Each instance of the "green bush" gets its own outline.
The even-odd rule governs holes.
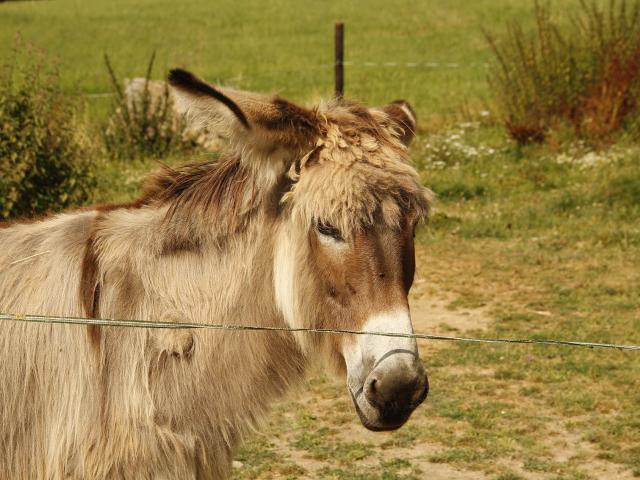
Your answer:
[[[0,219],[41,213],[83,203],[88,200],[95,184],[95,178],[92,174],[78,119],[78,104],[60,91],[58,73],[54,68],[46,66],[41,57],[30,50],[19,55],[17,48],[11,60],[0,72]]]
[[[111,113],[103,130],[104,143],[108,156],[113,159],[128,160],[146,158],[163,158],[173,153],[190,149],[194,145],[184,136],[184,123],[181,116],[176,114],[173,107],[168,86],[165,82],[151,81],[151,77],[155,56],[155,51],[150,59],[141,91],[122,89],[123,82],[119,81],[107,55],[105,55],[105,61],[115,95]]]
[[[610,0],[607,7],[601,8],[594,3],[581,0],[581,9],[564,32],[551,19],[549,4],[542,5],[535,1],[536,31],[529,34],[518,24],[512,24],[504,38],[497,39],[489,33],[485,34],[498,62],[490,74],[489,79],[507,129],[512,137],[521,144],[560,137],[567,131],[582,139],[599,141],[610,139],[615,133],[630,127],[635,128],[634,121],[639,113],[640,77],[640,0],[633,0],[632,4]]]

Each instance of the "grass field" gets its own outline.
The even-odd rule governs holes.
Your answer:
[[[347,67],[346,93],[373,105],[403,96],[415,105],[423,127],[412,149],[425,183],[440,196],[432,220],[418,234],[418,271],[413,301],[417,330],[510,337],[553,338],[640,344],[640,147],[624,143],[594,153],[581,146],[516,148],[509,140],[485,105],[490,102],[485,63],[491,60],[480,27],[501,31],[508,20],[526,18],[532,6],[523,0],[339,2],[240,2],[90,1],[61,1],[0,4],[0,57],[6,54],[16,33],[60,58],[65,86],[71,92],[102,92],[110,90],[101,55],[107,50],[121,75],[142,76],[150,53],[157,48],[159,72],[177,64],[238,87],[278,93],[303,102],[332,94],[332,22],[345,20],[347,60],[362,64]],[[254,435],[238,455],[237,479],[302,478],[353,479],[489,478],[498,480],[640,478],[640,357],[639,353],[550,347],[425,343],[421,347],[432,385],[430,397],[405,427],[395,433],[371,434],[359,426],[343,385],[316,372],[305,386],[278,405],[263,433]],[[156,164],[152,161],[125,164],[103,163],[99,200],[131,198],[142,175]],[[439,62],[439,67],[366,67],[362,62]],[[555,10],[564,20],[577,2],[555,1]]]
[[[345,88],[349,95],[373,105],[399,97],[406,98],[415,104],[421,116],[458,112],[464,102],[479,102],[487,92],[485,63],[490,57],[481,31],[482,27],[502,31],[509,19],[521,18],[531,11],[531,4],[521,0],[455,0],[445,3],[434,0],[411,2],[404,0],[354,2],[228,1],[189,0],[181,2],[167,0],[105,1],[58,0],[39,2],[22,2],[3,4],[0,18],[0,56],[4,56],[11,47],[16,32],[59,58],[63,71],[63,81],[69,90],[90,93],[111,91],[102,53],[109,53],[116,69],[122,76],[142,76],[152,51],[158,51],[157,76],[175,66],[187,67],[209,79],[223,81],[242,88],[279,93],[292,99],[303,101],[333,93],[333,23],[339,19],[346,23],[346,60],[360,64],[348,69]],[[421,66],[413,68],[367,67],[364,62],[408,62],[458,64],[458,68]],[[562,0],[562,13],[578,1]]]

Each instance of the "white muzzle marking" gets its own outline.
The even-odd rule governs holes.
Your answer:
[[[354,395],[362,390],[365,379],[373,369],[406,367],[411,368],[415,363],[418,353],[417,344],[414,338],[376,336],[372,335],[359,335],[355,341],[344,346],[344,355],[348,373],[348,387]],[[387,312],[374,315],[364,324],[362,331],[371,332],[383,332],[407,334],[413,334],[413,329],[408,309],[403,307]]]
[[[365,426],[376,428],[384,427],[383,415],[378,406],[371,404],[367,397],[367,391],[370,387],[371,378],[388,378],[404,377],[407,373],[418,372],[421,367],[416,341],[414,338],[362,335],[344,346],[344,354],[347,367],[347,385],[356,407]],[[412,334],[413,330],[408,309],[404,307],[373,316],[363,326],[362,331],[371,332],[383,332],[407,334]]]

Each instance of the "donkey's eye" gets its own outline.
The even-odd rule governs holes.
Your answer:
[[[343,238],[339,229],[328,223],[324,222],[317,222],[316,227],[317,231],[322,235],[330,237],[338,241],[343,241]]]

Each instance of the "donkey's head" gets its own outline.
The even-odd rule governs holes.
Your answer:
[[[214,123],[225,129],[242,163],[264,179],[276,200],[264,212],[274,218],[273,288],[276,304],[288,326],[406,334],[413,333],[407,297],[414,278],[414,233],[417,222],[427,214],[430,192],[422,186],[406,151],[415,127],[415,117],[407,103],[398,101],[376,110],[343,100],[336,100],[312,109],[300,107],[280,98],[268,98],[224,88],[214,88],[185,71],[173,70],[169,79],[183,105],[205,125]],[[322,354],[347,376],[348,388],[362,423],[371,430],[386,430],[400,427],[428,394],[428,382],[413,338],[366,335],[318,335],[299,333],[296,338],[305,352]]]

